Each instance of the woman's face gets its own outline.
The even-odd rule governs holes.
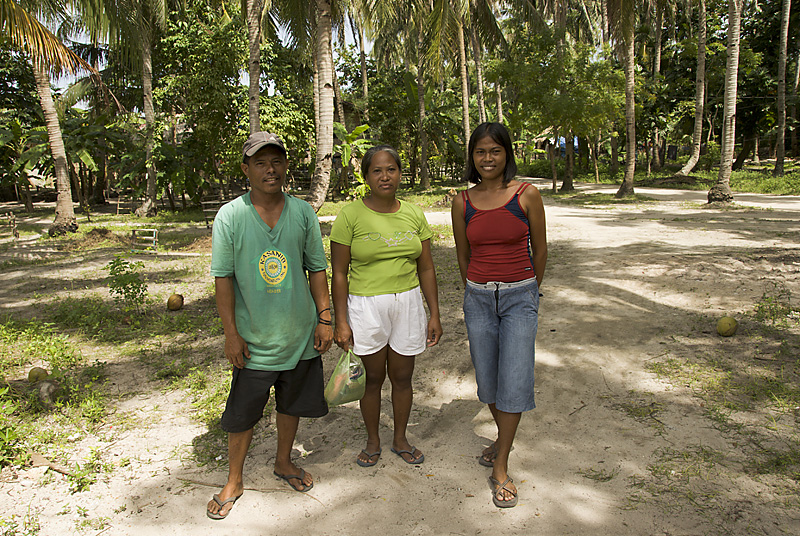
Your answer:
[[[494,180],[503,178],[506,164],[506,150],[490,136],[486,136],[477,141],[472,154],[473,162],[482,180]]]
[[[401,180],[401,172],[399,166],[391,154],[385,151],[380,151],[372,157],[365,180],[369,187],[372,195],[378,197],[394,197]]]

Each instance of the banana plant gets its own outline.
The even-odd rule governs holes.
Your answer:
[[[345,126],[339,122],[334,122],[334,135],[341,143],[334,148],[334,153],[341,156],[342,168],[337,189],[341,192],[347,192],[351,197],[362,198],[368,193],[368,187],[364,181],[359,169],[358,162],[366,150],[373,146],[374,142],[370,139],[360,137],[364,132],[369,129],[369,125],[364,124],[354,128],[352,132],[348,133]],[[351,186],[349,178],[352,173],[355,183]]]

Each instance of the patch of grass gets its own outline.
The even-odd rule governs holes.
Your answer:
[[[209,431],[193,439],[193,455],[199,465],[218,464],[224,457],[220,458],[227,450],[227,434],[219,427],[219,418],[224,408],[230,384],[230,366],[226,360],[215,356],[207,355],[198,359],[198,352],[187,350],[184,345],[169,345],[162,351],[158,348],[143,352],[141,358],[153,370],[156,377],[169,382],[172,388],[184,390],[188,395],[195,412],[194,418],[205,425]],[[265,417],[271,410],[271,402],[265,410]]]
[[[741,324],[734,344],[740,351],[730,354],[732,340],[717,337],[715,332],[709,333],[706,341],[700,333],[692,337],[691,343],[685,350],[691,357],[680,359],[672,357],[647,364],[648,370],[676,385],[689,387],[695,396],[702,400],[701,407],[718,429],[728,435],[746,451],[746,467],[757,473],[767,473],[796,480],[800,480],[800,440],[795,432],[800,404],[800,360],[797,356],[798,337],[793,320],[789,293],[782,284],[773,284],[756,304],[749,323]],[[697,353],[696,345],[707,343],[712,350]],[[711,322],[702,318],[703,323]]]
[[[669,377],[675,382],[690,388],[694,393],[700,395],[725,397],[732,389],[730,371],[703,362],[697,363],[671,358],[661,361],[649,362],[644,365],[648,370],[662,377]]]
[[[759,301],[754,305],[753,316],[755,320],[772,329],[779,328],[788,328],[790,321],[796,322],[797,318],[795,314],[798,310],[794,309],[791,304],[791,293],[784,283],[780,282],[772,282],[771,287],[763,293]]]
[[[648,466],[649,472],[659,480],[663,482],[670,481],[677,481],[686,483],[693,478],[701,478],[705,480],[715,468],[720,461],[724,458],[722,454],[708,447],[701,445],[697,445],[684,450],[680,450],[669,447],[658,448],[654,454],[655,461]]]
[[[597,193],[563,192],[554,193],[550,190],[545,189],[541,191],[543,196],[557,200],[562,204],[578,206],[595,206],[618,205],[625,205],[653,203],[653,199],[640,194],[636,194],[619,199],[612,194]]]
[[[87,296],[82,298],[64,297],[51,303],[49,319],[54,323],[62,326],[66,329],[72,329],[91,337],[107,330],[119,321],[119,315],[112,311],[107,303],[98,296]]]
[[[753,469],[760,474],[786,474],[796,481],[800,483],[800,443],[796,442],[792,445],[788,445],[785,450],[777,449],[767,449],[763,452],[761,457],[753,461]]]
[[[336,216],[341,210],[345,206],[352,202],[352,200],[342,200],[338,201],[327,201],[322,205],[316,215],[320,217],[325,216]]]
[[[193,302],[193,311],[186,308],[176,311],[167,311],[165,304],[167,298],[161,295],[149,301],[140,313],[121,311],[115,308],[108,302],[97,296],[89,296],[81,298],[66,297],[55,301],[50,309],[48,319],[63,330],[77,332],[98,342],[112,343],[185,333],[201,333],[214,337],[222,332],[221,324],[213,304],[213,288],[209,288],[211,294]]]
[[[45,360],[50,370],[46,381],[34,384],[25,381],[15,382],[0,391],[0,465],[19,465],[25,462],[23,453],[32,451],[43,452],[63,444],[68,436],[85,434],[87,429],[102,422],[108,414],[108,401],[104,386],[106,380],[105,363],[97,361],[87,366],[82,354],[67,336],[56,332],[53,325],[35,321],[24,322],[6,321],[0,325],[0,346],[18,356],[16,362],[23,366],[34,360]],[[3,368],[5,374],[15,369]],[[17,368],[16,373],[25,373]]]
[[[29,506],[26,515],[18,515],[12,514],[8,517],[0,517],[0,536],[36,536],[40,534],[41,528],[37,512]]]
[[[141,224],[159,224],[182,223],[198,223],[204,221],[202,209],[198,207],[191,207],[184,210],[178,210],[174,211],[164,210],[160,210],[156,216],[140,218],[134,214],[127,214],[91,213],[91,217],[92,223],[108,222],[123,223],[129,223],[133,227],[141,226]],[[79,221],[80,226],[87,222]]]
[[[732,173],[731,178],[731,188],[737,192],[746,192],[779,195],[800,195],[800,172],[796,169],[788,173],[781,177],[776,177],[772,175],[772,168],[761,171],[749,170],[743,170]]]
[[[95,483],[100,475],[104,472],[110,472],[113,468],[113,464],[109,464],[102,461],[102,455],[98,449],[92,449],[89,455],[82,465],[77,463],[67,477],[71,493],[76,493],[88,491],[91,485]]]
[[[664,429],[664,424],[659,420],[658,416],[663,409],[662,404],[655,400],[655,396],[650,393],[641,393],[634,391],[629,391],[627,398],[621,401],[614,402],[613,406],[627,414],[631,418],[638,422],[655,428],[661,434]]]
[[[0,370],[6,370],[10,367],[26,365],[34,359],[38,358],[47,362],[53,371],[72,369],[81,363],[83,359],[80,353],[68,340],[66,336],[56,333],[53,324],[44,323],[37,321],[21,322],[8,319],[0,323]]]
[[[595,469],[596,468],[579,469],[577,473],[585,478],[601,482],[608,482],[617,476],[621,469],[617,467],[607,471],[605,468]]]

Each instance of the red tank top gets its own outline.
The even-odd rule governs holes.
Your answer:
[[[519,197],[530,184],[524,183],[516,191],[510,200],[503,206],[489,210],[480,210],[475,208],[470,201],[468,192],[464,190],[464,214],[467,236],[471,252],[467,273],[467,279],[479,283],[484,283],[492,281],[513,282],[535,277],[533,265],[529,223],[525,213],[520,204]]]

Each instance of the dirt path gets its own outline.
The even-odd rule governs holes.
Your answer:
[[[383,455],[375,468],[362,469],[353,462],[365,439],[357,404],[334,408],[326,418],[302,422],[295,447],[302,466],[316,477],[310,494],[294,493],[272,476],[274,437],[272,425],[256,432],[267,438],[250,451],[245,468],[247,490],[224,522],[209,521],[204,505],[225,479],[225,472],[197,467],[189,457],[193,440],[204,431],[190,420],[182,394],[141,386],[141,394],[124,402],[137,423],[102,447],[114,456],[131,456],[135,462],[83,493],[70,495],[56,477],[45,478],[43,467],[23,471],[0,487],[16,511],[36,510],[43,534],[72,534],[75,530],[78,504],[94,517],[107,517],[103,535],[232,534],[388,535],[497,534],[581,535],[592,534],[800,534],[798,487],[789,480],[761,477],[746,469],[749,447],[715,423],[690,386],[665,382],[648,370],[648,363],[695,355],[748,356],[744,335],[722,340],[714,333],[715,320],[725,312],[743,317],[776,281],[800,297],[800,198],[737,195],[753,209],[722,210],[703,208],[704,192],[636,189],[657,199],[655,203],[609,207],[560,205],[546,199],[550,254],[541,303],[537,356],[537,409],[523,416],[510,464],[521,497],[518,507],[500,511],[492,505],[487,479],[490,473],[475,458],[494,437],[490,412],[477,401],[460,305],[461,293],[451,236],[441,237],[435,247],[445,335],[440,345],[418,357],[410,440],[425,453],[425,464],[410,467],[391,452],[389,391],[384,390]],[[429,216],[434,223],[449,223],[449,214]],[[325,356],[328,371],[338,354]]]

